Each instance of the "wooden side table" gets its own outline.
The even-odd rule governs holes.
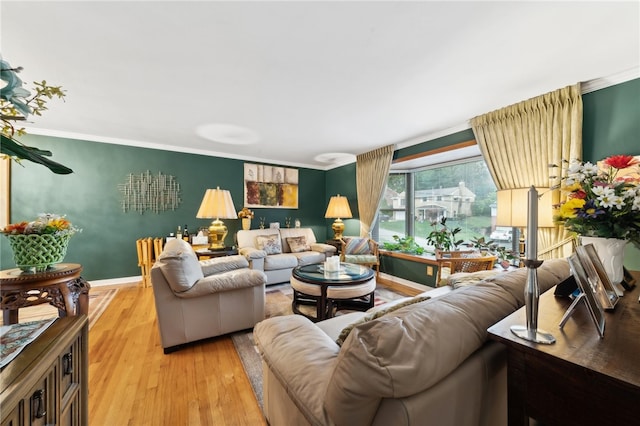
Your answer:
[[[517,337],[509,330],[512,325],[525,325],[526,320],[524,307],[488,329],[490,338],[502,343],[507,347],[508,367],[508,425],[528,425],[530,417],[547,425],[629,425],[638,423],[636,405],[640,399],[640,365],[638,358],[640,351],[640,304],[638,300],[640,288],[636,288],[624,294],[613,311],[605,311],[606,322],[604,338],[600,338],[585,305],[580,305],[563,328],[559,330],[559,324],[571,301],[567,298],[554,297],[553,288],[540,296],[537,327],[551,333],[556,339],[556,343],[549,345],[533,343]]]
[[[81,277],[82,268],[81,264],[61,263],[44,272],[26,273],[17,268],[0,271],[0,307],[3,312],[3,324],[18,324],[18,312],[19,308],[48,303],[58,308],[60,317],[80,315],[88,315],[90,284]]]

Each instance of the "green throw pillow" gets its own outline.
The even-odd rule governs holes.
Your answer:
[[[407,300],[403,302],[393,305],[385,309],[382,309],[368,314],[364,317],[357,321],[349,325],[342,330],[336,342],[339,346],[343,346],[342,345],[354,327],[364,323],[378,318],[386,314],[394,311],[404,307],[410,305],[428,300],[432,297],[428,296],[419,296]]]

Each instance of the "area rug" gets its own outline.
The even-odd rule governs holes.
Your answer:
[[[89,291],[89,312],[88,316],[90,329],[100,317],[119,290],[112,288],[106,289],[94,288]],[[18,309],[19,323],[46,319],[58,317],[58,309],[50,304],[45,304]],[[2,322],[2,318],[0,318],[0,325]]]
[[[260,407],[263,408],[262,367],[259,353],[254,341],[252,332],[243,331],[231,334],[231,336],[234,346],[240,358],[257,400]],[[266,292],[266,318],[287,315],[293,315],[291,304],[293,295],[290,284],[286,283],[267,287]],[[402,294],[380,285],[376,288],[374,303],[377,306],[399,298],[409,296],[406,294]],[[344,314],[349,311],[339,311],[336,315]],[[313,307],[308,307],[311,311],[313,316]],[[302,310],[307,307],[302,306]]]

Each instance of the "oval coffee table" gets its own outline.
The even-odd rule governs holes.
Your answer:
[[[299,266],[293,269],[291,280],[293,295],[292,309],[294,313],[305,316],[313,321],[318,321],[332,317],[334,301],[340,307],[346,307],[359,310],[366,310],[373,307],[376,283],[374,271],[370,268],[360,265],[341,262],[339,271],[324,271],[324,263]],[[316,305],[316,318],[305,314],[299,310],[299,305]]]

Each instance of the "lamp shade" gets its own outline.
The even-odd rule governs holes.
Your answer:
[[[233,219],[237,218],[237,215],[231,195],[228,190],[222,190],[218,187],[215,189],[207,189],[204,196],[196,216],[198,218],[223,219]]]
[[[515,189],[506,189],[497,191],[497,208],[496,225],[500,226],[521,227],[527,227],[528,207],[528,194],[529,188],[517,188]],[[536,188],[539,194],[538,199],[538,227],[554,227],[553,218],[553,213],[554,195],[557,191],[541,187]]]
[[[338,195],[332,196],[330,200],[325,214],[325,218],[352,218],[352,213],[349,206],[348,200],[346,197]]]

